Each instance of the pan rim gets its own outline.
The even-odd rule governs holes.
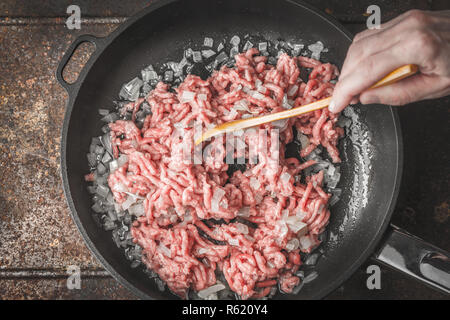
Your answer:
[[[140,19],[163,6],[183,0],[162,0],[151,4],[130,18],[109,35],[101,40],[102,46],[95,51],[80,73],[76,84],[68,92],[68,96],[62,130],[62,134],[60,148],[60,160],[63,188],[67,203],[70,209],[71,216],[89,250],[105,269],[120,283],[139,298],[143,299],[154,300],[155,298],[144,292],[135,286],[128,280],[121,275],[103,256],[94,244],[80,219],[71,194],[67,169],[67,156],[66,151],[69,123],[76,99],[81,86],[93,65],[102,54],[105,49],[121,34]],[[345,282],[370,256],[374,251],[384,235],[389,224],[395,207],[400,187],[403,168],[403,142],[400,124],[397,111],[390,106],[385,106],[391,113],[395,133],[397,153],[392,193],[389,200],[389,205],[387,210],[384,214],[384,218],[378,229],[374,238],[370,240],[369,244],[347,270],[338,276],[331,282],[308,298],[309,299],[321,299],[325,297]],[[333,17],[322,12],[310,5],[305,3],[301,0],[283,0],[309,11],[319,17],[346,37],[352,42],[353,35]]]

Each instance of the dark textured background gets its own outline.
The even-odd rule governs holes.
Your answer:
[[[127,299],[136,298],[108,275],[86,248],[70,216],[63,194],[59,170],[59,152],[60,134],[67,95],[53,76],[58,63],[69,44],[80,34],[107,35],[129,17],[151,2],[142,0],[75,1],[81,8],[83,22],[81,30],[70,31],[65,26],[66,9],[73,1],[2,0],[0,4],[0,243],[0,299]],[[450,252],[449,185],[449,111],[450,97],[422,102],[399,108],[405,148],[405,160],[404,175],[398,203],[393,218],[393,223]],[[345,284],[330,295],[328,299],[449,299],[443,295],[389,269],[382,267],[382,289],[371,291],[366,288],[366,267],[373,262],[368,261]],[[450,2],[446,0],[373,1],[309,0],[311,4],[336,17],[353,33],[365,29],[364,13],[368,5],[378,4],[381,8],[383,22],[411,8],[433,10],[450,9]],[[79,265],[82,270],[82,290],[68,290],[66,286],[66,269],[68,265]],[[67,71],[72,81],[89,55],[90,47],[81,47]]]

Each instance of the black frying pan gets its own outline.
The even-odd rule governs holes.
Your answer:
[[[82,35],[72,44],[63,58],[57,71],[57,78],[70,95],[63,127],[61,149],[61,166],[65,193],[75,221],[89,248],[111,274],[139,297],[156,299],[175,298],[170,292],[160,292],[153,281],[141,270],[131,269],[122,251],[115,246],[109,233],[100,230],[93,221],[91,214],[91,201],[83,177],[89,170],[85,155],[88,151],[91,137],[101,135],[101,122],[97,111],[99,107],[111,106],[123,83],[135,77],[145,66],[180,59],[183,50],[195,43],[202,43],[204,36],[213,36],[216,40],[236,34],[243,36],[247,34],[263,36],[270,39],[280,38],[308,44],[321,40],[330,51],[322,55],[322,59],[341,66],[353,37],[333,19],[298,1],[264,0],[228,0],[224,1],[202,0],[163,0],[155,3],[125,23],[105,39]],[[341,167],[342,177],[339,186],[344,190],[341,200],[333,209],[328,229],[332,237],[323,245],[324,255],[315,267],[320,276],[306,286],[296,295],[278,295],[274,298],[295,299],[313,299],[322,298],[340,285],[367,259],[372,255],[383,237],[384,242],[374,255],[378,260],[410,274],[435,287],[449,292],[450,284],[448,270],[445,265],[448,261],[448,254],[388,225],[398,193],[402,168],[402,143],[398,119],[394,110],[387,106],[360,107],[352,127],[358,128],[352,139],[348,138],[340,147],[345,159]],[[69,84],[62,78],[62,71],[78,45],[84,42],[91,42],[97,48],[74,84]]]

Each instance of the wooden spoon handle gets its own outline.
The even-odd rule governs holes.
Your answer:
[[[199,138],[195,142],[196,145],[209,138],[220,134],[232,132],[238,130],[256,126],[266,123],[289,118],[297,116],[327,107],[330,103],[332,98],[328,97],[308,104],[291,109],[275,113],[253,118],[243,119],[227,122],[208,130]],[[388,85],[412,75],[418,71],[418,65],[408,64],[397,69],[387,75],[369,88],[376,88]]]
[[[408,64],[394,70],[372,86],[369,88],[376,88],[388,85],[401,80],[414,74],[418,72],[418,66],[414,64]]]
[[[418,72],[418,66],[413,64],[408,64],[396,69],[387,75],[379,81],[370,87],[370,89],[386,86],[401,80],[414,74]],[[309,112],[321,109],[327,107],[331,101],[331,96],[306,105],[300,106],[290,110],[296,110],[294,115],[300,115]],[[280,112],[274,114],[280,114],[284,112],[284,111]]]

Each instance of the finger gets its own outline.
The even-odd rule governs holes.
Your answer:
[[[399,60],[393,50],[386,50],[368,58],[363,62],[359,64],[355,71],[339,79],[334,90],[332,100],[329,107],[330,111],[335,113],[341,111],[349,104],[352,99],[381,79],[390,72],[395,69],[408,62],[402,61]]]
[[[354,97],[350,102],[351,105],[357,104],[359,102],[359,98],[358,97]]]
[[[447,93],[448,87],[450,84],[450,80],[445,81],[441,77],[422,74],[418,74],[387,86],[363,91],[360,96],[360,102],[363,104],[369,104],[378,103],[390,105],[403,105],[420,100],[436,98],[443,96]]]
[[[430,14],[417,10],[411,10],[385,24],[387,28],[379,30],[376,32],[369,34],[350,46],[347,56],[341,71],[341,78],[352,72],[358,64],[369,56],[385,50],[390,47],[395,43],[407,40],[404,38],[412,37],[411,28],[412,28],[423,20],[433,21],[437,18],[430,18]],[[415,51],[412,55],[418,55]],[[426,15],[426,19],[422,16]]]
[[[341,72],[340,77],[344,77],[351,73],[368,57],[389,49],[396,43],[400,40],[401,34],[396,26],[395,28],[382,31],[372,36],[366,37],[365,39],[351,45],[349,49],[343,66]]]

